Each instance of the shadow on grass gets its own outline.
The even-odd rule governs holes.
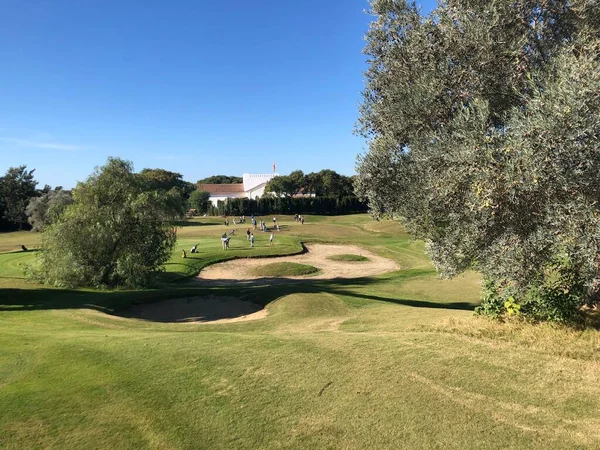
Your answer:
[[[214,221],[213,222],[203,221],[203,222],[192,220],[179,220],[174,223],[174,226],[178,228],[195,227],[202,227],[209,226],[224,225],[220,222]]]
[[[281,278],[255,280],[251,283],[245,283],[235,279],[218,286],[201,285],[197,283],[178,284],[168,288],[151,290],[105,291],[90,291],[46,288],[34,286],[30,289],[0,288],[0,311],[16,311],[87,308],[102,311],[110,314],[127,316],[127,310],[133,306],[168,300],[197,297],[232,297],[264,307],[277,299],[290,294],[318,294],[327,293],[347,297],[360,304],[374,301],[390,303],[412,307],[460,310],[473,310],[476,305],[465,302],[446,303],[412,299],[408,299],[376,294],[376,286],[386,280],[365,277],[357,279],[301,280]],[[242,315],[239,308],[222,314],[220,318],[233,318]],[[186,318],[182,317],[168,321],[180,321]],[[366,288],[372,288],[365,293]]]
[[[17,249],[6,251],[4,251],[0,252],[0,255],[24,254],[31,253],[35,253],[42,250],[39,248],[27,248],[27,250]]]

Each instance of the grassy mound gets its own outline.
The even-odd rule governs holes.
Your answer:
[[[290,262],[279,262],[277,263],[270,263],[252,270],[253,275],[264,277],[275,277],[298,276],[316,274],[319,270],[319,269],[311,265],[302,264]]]
[[[335,261],[354,262],[362,262],[369,261],[369,258],[366,257],[361,255],[351,254],[341,254],[337,255],[333,255],[328,257],[327,259]]]

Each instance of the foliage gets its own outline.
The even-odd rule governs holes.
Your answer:
[[[73,202],[55,222],[47,228],[42,237],[42,251],[38,253],[37,264],[31,267],[29,275],[33,278],[55,286],[130,287],[141,287],[148,286],[156,274],[163,270],[163,264],[168,260],[175,243],[175,231],[166,220],[167,213],[164,209],[168,202],[162,192],[148,192],[133,171],[131,163],[110,157],[106,165],[96,170],[85,182],[79,183],[73,191]]]
[[[56,221],[66,208],[72,201],[72,197],[70,192],[58,188],[47,192],[37,197],[31,198],[26,210],[26,214],[33,231],[42,231],[48,225]]]
[[[199,180],[196,184],[227,184],[242,183],[244,178],[238,176],[216,175]]]
[[[22,230],[27,224],[26,208],[31,197],[37,195],[36,188],[37,183],[34,178],[33,173],[35,169],[27,171],[25,165],[14,168],[9,168],[4,176],[0,178],[0,231],[4,231],[17,229]]]
[[[515,298],[523,314],[559,320],[574,314],[576,306],[588,300],[584,294],[574,303],[571,298],[583,282],[595,296],[600,278],[600,215],[598,196],[600,189],[600,63],[598,56],[600,17],[597,0],[580,0],[569,3],[526,0],[485,2],[454,0],[441,4],[429,17],[422,17],[416,6],[401,1],[379,0],[371,3],[376,19],[368,33],[366,52],[370,59],[359,130],[369,141],[370,151],[359,159],[357,189],[362,197],[368,199],[373,215],[401,215],[411,233],[427,241],[427,249],[441,275],[451,276],[476,266],[489,281],[481,310],[494,315],[505,312],[506,291]],[[572,273],[570,289],[550,290],[555,260],[569,261],[564,269]],[[545,305],[542,312],[525,304]],[[551,302],[561,311],[552,313]],[[497,293],[488,292],[493,284]]]
[[[199,212],[203,213],[207,211],[209,206],[210,193],[204,191],[196,190],[191,193],[189,200],[189,204],[190,208],[194,209]]]
[[[514,297],[510,296],[506,302],[505,300],[504,306],[509,316],[514,315],[518,315],[520,314],[521,306],[515,302],[515,301]]]

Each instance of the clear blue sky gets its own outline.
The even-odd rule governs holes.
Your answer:
[[[353,174],[356,156],[364,148],[363,140],[353,135],[365,67],[363,38],[371,18],[363,12],[368,6],[367,0],[223,0],[215,1],[187,0],[4,0],[0,22],[0,174],[9,167],[24,164],[35,170],[39,184],[74,186],[111,155],[133,160],[136,170],[158,167],[179,172],[190,182],[209,175],[270,172],[273,159],[280,174],[299,169],[307,172],[330,168],[345,174]],[[424,9],[430,9],[434,1],[422,2]]]

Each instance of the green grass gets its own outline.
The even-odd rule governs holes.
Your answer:
[[[261,277],[277,277],[300,276],[313,275],[319,272],[319,269],[311,265],[295,263],[293,262],[277,262],[263,265],[255,268],[251,271],[253,275]]]
[[[28,231],[17,231],[19,232],[0,233],[0,253],[15,251],[21,251],[21,245],[25,245],[29,249],[37,249],[39,245],[41,234],[36,232]]]
[[[351,254],[340,254],[338,255],[332,255],[328,257],[329,260],[347,262],[365,262],[370,260],[366,257],[361,255]]]
[[[223,448],[386,448],[537,448],[542,449],[599,448],[600,435],[600,332],[593,329],[576,329],[512,322],[501,325],[472,317],[479,297],[480,277],[472,271],[452,280],[439,280],[424,253],[423,243],[411,240],[396,222],[372,222],[366,215],[308,218],[303,227],[290,217],[277,217],[283,229],[269,248],[268,234],[256,233],[256,248],[250,249],[241,226],[229,252],[221,250],[219,237],[226,228],[215,218],[198,219],[178,228],[178,243],[160,288],[143,291],[91,291],[54,289],[24,282],[18,264],[32,259],[36,253],[0,253],[0,449]],[[270,284],[204,287],[186,278],[205,266],[225,258],[285,254],[301,251],[301,242],[326,242],[354,244],[395,260],[402,269],[382,276],[349,280],[309,279],[300,284]],[[233,296],[267,306],[269,317],[258,321],[208,325],[154,323],[112,315],[131,304],[200,295]],[[0,248],[11,250],[24,238],[39,234],[0,234]],[[182,260],[180,252],[199,242],[200,253]]]

